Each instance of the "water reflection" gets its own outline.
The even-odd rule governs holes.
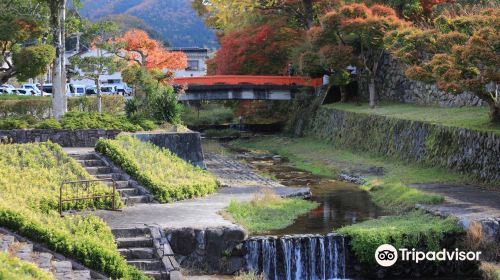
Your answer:
[[[287,163],[280,160],[273,160],[272,156],[253,154],[248,151],[240,149],[230,149],[222,147],[219,143],[211,141],[204,141],[204,148],[205,152],[214,153],[233,156],[245,161],[261,172],[276,179],[285,186],[294,187],[300,187],[307,186],[311,189],[312,195],[311,200],[321,203],[319,207],[297,218],[296,222],[284,229],[271,231],[270,234],[276,235],[295,234],[327,234],[343,226],[357,223],[383,215],[383,211],[372,202],[367,192],[361,190],[357,185],[314,175],[308,172],[302,171],[292,167]]]

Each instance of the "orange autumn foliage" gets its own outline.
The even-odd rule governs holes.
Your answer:
[[[187,66],[187,58],[185,54],[181,52],[173,52],[166,49],[157,41],[149,37],[149,36],[145,31],[137,29],[132,29],[124,34],[122,37],[115,39],[114,43],[116,43],[122,53],[120,56],[132,63],[136,63],[144,67],[149,70],[165,70],[163,69],[174,70],[185,69]]]

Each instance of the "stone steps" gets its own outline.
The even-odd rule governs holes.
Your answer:
[[[165,271],[162,261],[155,247],[155,242],[153,237],[149,228],[130,228],[128,229],[113,229],[112,231],[116,239],[118,250],[123,257],[127,260],[128,264],[133,266],[143,271],[147,275],[154,279],[163,280],[171,279]]]
[[[149,203],[153,202],[153,197],[149,194],[145,193],[144,189],[139,189],[137,186],[137,182],[135,185],[130,182],[130,178],[127,174],[116,172],[112,166],[108,165],[106,161],[102,159],[99,155],[94,152],[88,152],[84,153],[70,154],[73,158],[85,168],[89,174],[93,175],[96,179],[113,179],[115,182],[117,190],[124,201],[125,205],[130,205],[142,203]],[[110,187],[114,183],[110,181],[102,182]]]
[[[35,250],[32,243],[24,242],[20,242],[13,236],[8,234],[0,233],[0,252],[5,252],[24,261],[29,262],[34,264],[43,270],[54,275],[55,279],[60,280],[92,280],[91,273],[89,270],[79,270],[74,267],[71,261],[57,259],[52,253],[42,252]]]
[[[141,270],[146,271],[161,271],[162,269],[162,262],[156,259],[129,259],[131,260],[127,260],[128,264],[133,266]]]
[[[119,238],[117,240],[118,249],[142,248],[147,247],[153,247],[153,240],[151,237],[143,236],[139,236],[135,237],[131,237]]]
[[[122,249],[118,249],[121,255],[128,259],[150,259],[154,257],[155,255],[154,249],[150,248],[124,248]]]

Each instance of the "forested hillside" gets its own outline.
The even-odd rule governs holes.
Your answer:
[[[94,21],[110,15],[114,15],[125,14],[135,16],[141,19],[161,36],[161,40],[169,42],[172,46],[179,47],[206,46],[213,47],[217,45],[214,31],[207,28],[191,6],[191,0],[177,0],[173,1],[155,0],[83,0],[83,7],[81,11],[82,15]]]

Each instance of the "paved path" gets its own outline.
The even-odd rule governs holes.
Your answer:
[[[500,241],[500,192],[485,189],[475,186],[452,185],[446,184],[420,184],[412,186],[427,192],[445,196],[445,203],[436,205],[419,205],[419,207],[427,210],[442,216],[454,216],[460,219],[465,228],[469,227],[470,222],[475,221],[481,222],[487,236]]]
[[[292,188],[281,185],[271,180],[258,175],[247,166],[236,161],[222,156],[207,155],[206,162],[209,171],[215,174],[225,187],[221,187],[217,193],[201,198],[188,200],[167,204],[142,204],[124,208],[122,212],[102,211],[92,212],[102,218],[113,228],[125,228],[141,226],[146,224],[151,225],[156,225],[169,229],[186,227],[200,229],[211,227],[230,227],[235,225],[218,214],[233,200],[242,201],[249,201],[264,188],[270,188],[277,194],[283,196],[301,196],[310,194],[309,188]]]

